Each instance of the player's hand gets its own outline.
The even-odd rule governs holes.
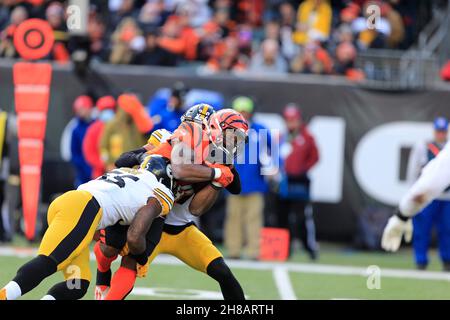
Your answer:
[[[142,278],[146,277],[147,273],[148,273],[149,263],[144,264],[146,265],[140,265],[138,262],[136,265],[137,272],[136,276],[140,278]]]
[[[225,165],[221,164],[215,164],[207,163],[208,166],[212,168],[216,168],[220,169],[221,173],[220,177],[217,178],[213,180],[216,186],[221,187],[226,187],[233,181],[234,177],[234,175],[229,167]]]
[[[406,242],[411,242],[413,229],[411,218],[406,221],[401,220],[397,215],[393,215],[388,221],[383,233],[381,246],[385,250],[394,252],[398,250],[400,246],[403,235]]]

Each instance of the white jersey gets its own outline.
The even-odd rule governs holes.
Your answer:
[[[189,206],[194,196],[193,194],[192,196],[181,204],[177,203],[175,203],[172,209],[166,217],[165,222],[167,224],[178,226],[186,225],[187,224],[195,220],[197,218],[191,214],[189,210]]]
[[[171,208],[174,200],[173,192],[163,184],[157,180],[156,176],[147,170],[143,169],[137,169],[121,168],[110,171],[103,176],[79,186],[77,190],[85,190],[92,194],[98,202],[103,211],[102,218],[97,229],[103,229],[119,222],[124,225],[129,225],[137,212],[142,207],[146,205],[149,197],[153,197],[157,198],[163,208]]]
[[[440,196],[450,185],[450,142],[448,142],[435,158],[428,163],[422,170],[420,177],[412,186],[401,200],[399,206],[400,211],[403,215],[411,217],[415,215],[433,200]],[[420,202],[415,201],[419,197],[423,200]]]

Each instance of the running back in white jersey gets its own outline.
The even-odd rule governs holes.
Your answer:
[[[119,222],[124,225],[129,225],[137,212],[142,207],[147,204],[149,198],[154,197],[159,201],[163,209],[162,214],[167,214],[173,206],[174,197],[172,191],[159,181],[154,174],[144,169],[119,168],[111,171],[100,177],[79,186],[77,190],[85,190],[92,194],[98,202],[103,211],[102,218],[97,229],[103,229]]]

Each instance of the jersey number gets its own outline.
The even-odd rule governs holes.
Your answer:
[[[125,184],[125,179],[130,179],[136,182],[137,180],[138,182],[139,178],[133,175],[128,174],[124,174],[119,171],[114,170],[105,174],[98,178],[99,179],[106,182],[115,184],[121,188],[124,188],[126,183]]]

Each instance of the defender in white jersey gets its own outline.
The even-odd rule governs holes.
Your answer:
[[[400,246],[403,235],[407,242],[411,241],[413,229],[411,219],[409,219],[419,212],[433,200],[440,196],[450,185],[450,143],[447,143],[437,156],[424,167],[419,178],[402,198],[399,204],[396,214],[390,218],[384,230],[382,238],[382,247],[388,251],[397,251]]]
[[[38,256],[20,268],[15,278],[0,291],[0,299],[13,300],[33,289],[44,279],[57,271],[62,271],[66,281],[53,286],[44,299],[81,299],[88,289],[91,276],[89,265],[89,245],[96,230],[119,223],[128,224],[135,223],[134,218],[142,212],[154,218],[165,215],[171,210],[174,200],[172,190],[173,182],[167,159],[155,155],[149,157],[146,166],[141,169],[120,169],[111,171],[99,178],[82,185],[76,190],[67,192],[53,201],[48,209],[48,222],[49,226],[43,238],[38,251]]]

